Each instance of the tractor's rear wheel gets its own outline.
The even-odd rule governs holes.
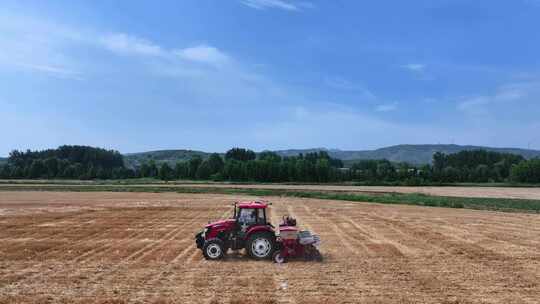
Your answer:
[[[246,243],[246,250],[251,257],[259,260],[266,259],[270,259],[274,251],[275,243],[274,236],[269,233],[255,233],[249,237]]]
[[[218,239],[214,239],[206,241],[203,247],[203,254],[206,259],[211,260],[217,260],[222,258],[224,254],[224,246],[222,241]]]

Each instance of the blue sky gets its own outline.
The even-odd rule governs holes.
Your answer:
[[[82,144],[112,148],[124,152],[177,148],[222,151],[234,146],[248,147],[255,150],[318,147],[346,149],[371,149],[394,144],[447,143],[540,148],[540,0],[467,1],[453,0],[397,1],[188,0],[178,1],[19,1],[3,0],[0,10],[0,155],[7,155],[11,149],[41,149],[66,144]]]

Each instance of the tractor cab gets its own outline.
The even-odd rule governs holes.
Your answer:
[[[233,218],[235,219],[237,228],[242,233],[246,233],[252,226],[263,225],[272,225],[267,221],[266,210],[268,206],[266,203],[255,201],[251,202],[234,203],[234,213]]]

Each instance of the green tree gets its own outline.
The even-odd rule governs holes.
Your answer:
[[[264,151],[260,153],[259,152],[258,159],[261,160],[265,160],[271,162],[281,162],[282,160],[281,155],[280,157],[277,153],[270,151]]]
[[[111,177],[111,173],[107,170],[101,167],[98,167],[96,173],[96,177],[99,179],[104,179],[102,180],[109,179]]]
[[[55,178],[58,174],[58,159],[54,157],[50,157],[46,159],[45,158],[44,164],[46,168],[47,172],[47,177],[50,178]]]
[[[90,165],[87,171],[86,176],[87,179],[95,179],[97,176],[97,168],[92,165]]]
[[[488,166],[484,164],[481,164],[477,166],[474,171],[474,181],[477,182],[486,182],[489,180],[490,174],[489,168]]]
[[[534,159],[523,161],[518,164],[512,166],[511,171],[511,180],[516,182],[525,183],[540,183],[540,159],[536,158],[538,159]]]
[[[158,177],[158,168],[154,160],[150,160],[148,164],[149,168],[149,177]]]
[[[287,177],[288,177],[286,181],[296,181],[298,176],[296,162],[297,162],[296,159],[292,159],[288,161],[286,161],[287,167],[286,165]]]
[[[77,173],[75,166],[76,165],[68,165],[64,170],[62,174],[63,177],[68,178],[78,178]]]
[[[163,162],[165,163],[162,163],[159,169],[159,177],[161,180],[168,181],[172,179],[173,179],[174,173],[173,169],[169,166],[167,162]]]
[[[224,164],[223,160],[219,154],[217,153],[213,153],[209,156],[208,161],[208,165],[210,169],[211,174],[214,174],[222,171],[224,166]]]
[[[141,177],[150,177],[150,168],[148,164],[147,163],[143,163],[139,169]]]
[[[235,181],[240,181],[246,179],[247,173],[247,171],[245,167],[244,168],[244,163],[239,161],[233,160],[232,159],[226,161],[224,167],[223,173],[223,177],[228,180]]]
[[[33,161],[32,161],[28,175],[29,178],[38,178],[46,176],[47,172],[46,170],[47,170],[45,166],[41,160],[35,160]]]
[[[385,180],[389,181],[394,180],[395,176],[395,169],[390,161],[386,160],[381,160],[377,165],[377,177],[381,180]]]
[[[57,169],[57,177],[64,177],[65,179],[64,173],[67,167],[70,165],[68,161],[66,160],[60,159],[58,160]]]
[[[156,165],[154,160],[150,160],[150,161],[146,163],[146,162],[142,164],[139,170],[140,172],[141,177],[157,177],[158,175],[158,169]]]
[[[225,157],[226,160],[232,160],[245,161],[254,160],[256,157],[256,153],[251,150],[246,149],[242,148],[232,148],[226,152]]]
[[[11,178],[23,178],[25,176],[23,168],[19,167],[14,167],[12,171]]]
[[[188,166],[189,170],[188,169],[189,177],[190,178],[195,179],[197,174],[196,174],[198,169],[202,162],[202,158],[200,156],[196,155],[189,160]]]
[[[320,182],[328,182],[330,174],[330,167],[329,160],[324,158],[322,158],[317,160],[316,167],[317,181]]]
[[[201,165],[197,167],[196,178],[198,179],[207,180],[213,174],[212,171],[212,169],[209,160],[206,160],[201,163]]]
[[[442,172],[442,171],[446,166],[446,156],[445,154],[440,152],[437,152],[433,154],[433,170],[438,173]]]
[[[175,171],[175,177],[178,179],[185,179],[189,177],[189,168],[187,162],[180,162],[176,163],[174,171]]]
[[[377,174],[378,160],[362,160],[352,165],[351,170],[353,171],[353,175],[356,179],[361,180],[372,181],[377,180]]]
[[[303,159],[298,159],[296,162],[295,167],[296,177],[296,181],[307,181],[307,162]]]
[[[280,162],[269,162],[268,165],[268,181],[273,182],[279,182],[281,181],[280,176],[281,178],[281,167]],[[282,181],[287,181],[288,179],[286,178]]]
[[[503,181],[508,178],[508,177],[510,173],[510,165],[509,167],[506,160],[501,160],[493,165],[493,174],[492,176],[495,181]]]
[[[442,174],[443,180],[444,182],[448,182],[450,183],[459,181],[460,175],[459,177],[460,173],[459,170],[453,167],[449,166],[444,168]]]
[[[245,177],[247,180],[254,181],[258,179],[257,164],[255,161],[249,161],[244,164],[241,165],[245,165],[245,173],[246,171]]]
[[[80,163],[77,162],[73,164],[74,170],[74,174],[73,178],[80,179],[81,179],[85,176],[86,172],[86,168]]]
[[[7,165],[3,165],[5,166],[0,166],[0,178],[6,179],[11,178],[12,173],[11,168]]]

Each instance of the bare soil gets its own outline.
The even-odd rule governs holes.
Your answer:
[[[209,221],[230,215],[232,201],[250,199],[255,197],[202,194],[150,193],[115,193],[25,192],[0,192],[0,303],[307,303],[540,303],[540,215],[394,205],[384,205],[310,199],[267,197],[272,203],[270,214],[275,224],[284,213],[295,216],[302,227],[321,235],[324,263],[293,261],[282,265],[250,260],[241,254],[229,254],[225,260],[218,262],[205,261],[195,246],[193,236]]]

